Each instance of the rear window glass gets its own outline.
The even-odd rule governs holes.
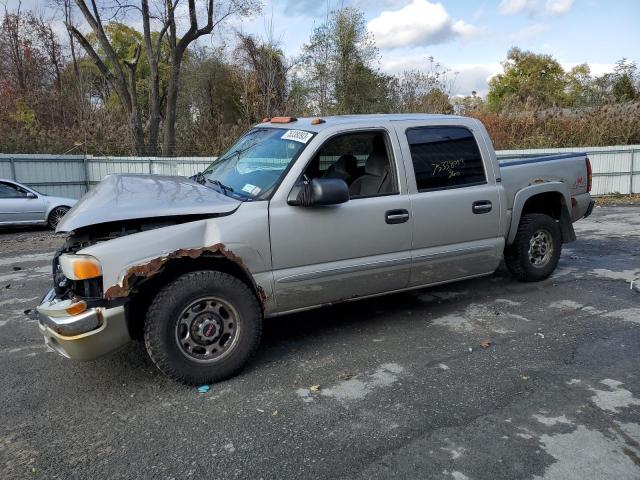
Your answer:
[[[417,182],[417,187],[419,191],[434,189],[452,188],[486,183],[486,179],[481,155],[476,142],[471,132],[463,127],[419,127],[410,129],[406,132]]]

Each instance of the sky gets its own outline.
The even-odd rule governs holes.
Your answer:
[[[262,15],[232,21],[232,27],[247,33],[265,36],[271,24],[272,34],[288,57],[296,58],[315,26],[325,21],[328,11],[345,6],[352,6],[364,11],[368,29],[373,35],[379,49],[381,70],[387,73],[398,73],[411,69],[428,69],[430,56],[449,70],[453,95],[466,95],[474,91],[481,95],[486,94],[490,77],[501,71],[501,64],[509,48],[515,46],[538,53],[552,54],[566,69],[581,63],[588,63],[596,76],[613,70],[616,61],[625,57],[640,65],[640,0],[414,0],[263,0]],[[36,4],[42,9],[51,3],[46,0],[22,0],[23,8]],[[11,8],[18,0],[4,0]]]

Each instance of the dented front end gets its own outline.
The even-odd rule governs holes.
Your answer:
[[[214,245],[187,249],[182,248],[164,255],[149,260],[143,263],[129,267],[119,280],[117,284],[109,286],[106,290],[104,294],[105,299],[112,300],[119,298],[128,297],[136,288],[163,271],[169,262],[184,259],[196,260],[202,258],[224,258],[232,262],[244,272],[245,278],[251,280],[252,285],[258,294],[259,301],[263,304],[266,298],[263,288],[253,282],[251,273],[244,264],[241,258],[226,248],[224,244],[218,243]]]
[[[145,312],[138,308],[131,308],[138,298],[154,292],[181,272],[195,269],[214,268],[218,263],[233,267],[235,272],[252,286],[267,315],[271,307],[271,278],[266,201],[242,206],[237,214],[220,217],[183,216],[170,218],[131,220],[84,226],[70,233],[65,245],[57,252],[53,261],[53,287],[36,310],[41,330],[48,345],[61,354],[72,359],[90,360],[127,344],[144,320]]]

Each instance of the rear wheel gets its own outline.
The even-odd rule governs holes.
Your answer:
[[[51,228],[55,230],[59,223],[69,210],[69,207],[64,206],[60,206],[54,208],[49,215],[48,219],[48,223]]]
[[[508,247],[505,252],[505,262],[510,271],[518,280],[526,282],[539,281],[548,278],[557,266],[561,252],[561,234],[559,226],[553,218],[544,214],[525,214],[522,218],[513,244]]]
[[[153,300],[148,310],[144,328],[144,338],[147,351],[155,365],[167,375],[181,382],[195,385],[221,381],[234,375],[245,365],[259,345],[262,328],[262,313],[256,297],[251,289],[236,277],[218,271],[199,271],[185,274],[164,287]]]

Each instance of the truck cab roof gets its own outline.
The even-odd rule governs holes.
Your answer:
[[[454,120],[463,120],[465,117],[455,115],[433,114],[413,113],[415,114],[371,114],[351,115],[329,116],[307,117],[295,118],[297,117],[274,117],[271,119],[266,119],[255,127],[264,127],[288,129],[298,129],[315,132],[321,131],[327,128],[338,126],[350,127],[365,126],[371,126],[372,123],[383,123],[399,121],[415,121]]]

